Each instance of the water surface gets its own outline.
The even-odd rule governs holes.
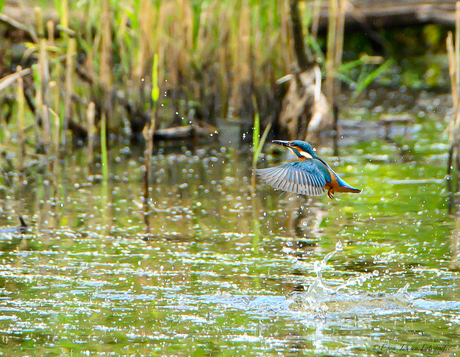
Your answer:
[[[447,214],[448,196],[445,179],[447,153],[444,114],[414,109],[417,119],[405,136],[401,128],[394,128],[394,141],[384,141],[382,130],[358,141],[343,137],[339,161],[327,145],[317,151],[350,185],[364,189],[360,195],[337,194],[338,199],[300,197],[278,192],[258,181],[255,197],[251,193],[251,154],[216,144],[201,147],[163,148],[154,156],[151,198],[151,235],[145,235],[142,200],[142,159],[123,145],[110,150],[109,198],[104,198],[99,174],[89,175],[83,150],[63,164],[57,197],[53,194],[52,181],[38,173],[23,190],[16,179],[15,189],[6,189],[2,203],[0,243],[0,355],[176,355],[180,356],[291,355],[454,355],[460,352],[460,284],[458,253],[459,218]],[[285,155],[272,154],[269,146],[259,166],[270,166],[294,159]],[[8,229],[17,225],[17,211],[32,225],[24,237]],[[343,245],[327,262],[320,262],[338,246]],[[362,120],[374,120],[361,113]]]

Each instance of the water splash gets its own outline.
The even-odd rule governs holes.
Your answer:
[[[343,251],[342,241],[338,241],[334,251],[329,253],[320,261],[315,261],[314,265],[315,279],[306,292],[302,293],[294,293],[290,296],[291,308],[301,311],[314,313],[318,316],[323,316],[327,313],[339,313],[357,311],[371,311],[386,306],[385,310],[397,308],[397,309],[406,308],[411,304],[408,299],[408,292],[409,284],[398,290],[397,294],[387,295],[382,293],[374,294],[366,292],[350,290],[349,288],[353,286],[361,286],[367,281],[379,276],[379,272],[375,271],[368,273],[364,273],[357,277],[348,279],[346,282],[334,287],[328,286],[323,278],[322,273],[327,267],[328,261],[339,252]]]
[[[326,269],[327,264],[330,259],[336,254],[343,251],[343,246],[341,241],[339,240],[336,244],[335,250],[324,257],[322,261],[315,261],[314,266],[314,270],[317,276],[314,282],[309,288],[307,292],[307,296],[312,296],[319,292],[324,292],[330,294],[336,294],[341,290],[354,285],[361,285],[369,279],[374,276],[378,276],[378,271],[370,273],[363,274],[358,277],[348,279],[346,283],[342,284],[335,288],[331,288],[326,285],[324,280],[322,276],[322,271]]]

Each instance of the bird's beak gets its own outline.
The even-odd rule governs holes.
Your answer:
[[[278,144],[288,147],[290,147],[290,141],[277,140],[273,140],[272,142]]]

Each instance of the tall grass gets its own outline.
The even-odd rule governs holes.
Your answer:
[[[152,111],[152,89],[158,84],[161,90],[162,105],[155,111],[157,119],[155,126],[161,129],[185,121],[174,113],[186,118],[192,102],[201,104],[205,122],[217,117],[237,116],[251,122],[256,109],[251,98],[257,96],[259,118],[273,117],[278,109],[276,79],[290,72],[294,61],[290,25],[289,2],[277,0],[256,1],[252,0],[105,0],[55,1],[60,18],[60,25],[56,30],[47,22],[48,36],[46,37],[41,11],[37,10],[39,37],[25,53],[45,60],[40,66],[41,74],[46,67],[50,77],[43,82],[43,74],[33,85],[35,92],[42,92],[41,101],[60,117],[61,148],[66,151],[70,128],[78,127],[86,133],[82,138],[92,137],[92,126],[99,127],[104,114],[108,130],[118,130],[129,124],[140,135]],[[316,37],[321,0],[300,2],[304,24],[313,26],[312,33],[307,38],[315,53],[322,55]],[[334,34],[342,32],[343,0],[329,0],[338,7],[335,11]],[[332,52],[327,61],[328,75],[331,79],[338,74],[331,70],[340,65],[341,49]],[[88,103],[95,103],[94,120],[83,121],[84,113],[88,113]],[[331,35],[330,48],[342,46],[340,36],[334,43]],[[154,54],[158,54],[156,80],[153,74]],[[50,81],[54,82],[55,90],[47,90]],[[140,126],[135,123],[139,116],[144,119]],[[44,116],[49,115],[49,111],[38,108]],[[36,137],[43,137],[42,133],[39,128]],[[50,141],[46,133],[47,147]],[[367,81],[360,88],[366,87]]]
[[[86,2],[84,13],[87,23],[84,28],[78,23],[82,16],[69,16],[70,27],[83,30],[79,37],[80,47],[87,52],[84,65],[89,73],[99,73],[98,80],[103,85],[109,85],[110,75],[106,70],[115,66],[117,70],[113,74],[113,84],[119,89],[124,89],[131,99],[145,109],[148,104],[151,68],[154,53],[158,53],[160,83],[165,84],[165,90],[180,90],[199,102],[215,101],[216,112],[209,114],[225,116],[230,108],[238,116],[248,112],[246,108],[252,104],[246,100],[249,89],[256,88],[261,94],[270,92],[272,83],[266,79],[276,79],[286,72],[292,60],[290,53],[289,19],[283,1],[270,0],[260,3],[252,0],[224,1],[203,0],[199,1],[187,0],[128,0],[119,2],[104,0],[100,2]],[[69,13],[81,14],[81,3],[69,2]],[[113,43],[108,40],[109,25],[112,32]],[[108,2],[110,13],[106,14]],[[174,105],[170,100],[167,104]]]
[[[72,95],[74,87],[73,77],[74,63],[74,58],[76,50],[76,44],[75,39],[70,39],[67,46],[66,53],[66,61],[65,84],[65,101],[64,105],[65,109],[64,115],[63,146],[64,152],[67,148],[67,137],[66,139],[67,130],[69,127],[69,122],[71,115],[71,107]]]

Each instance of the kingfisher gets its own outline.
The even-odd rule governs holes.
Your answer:
[[[273,143],[279,144],[284,146],[291,150],[300,160],[283,165],[264,169],[256,169],[255,171],[261,178],[265,182],[276,189],[303,195],[316,196],[322,195],[326,191],[330,199],[334,199],[334,192],[360,193],[362,190],[352,187],[343,180],[332,170],[328,164],[316,155],[314,150],[310,144],[306,142],[298,140],[290,141],[274,140]]]

